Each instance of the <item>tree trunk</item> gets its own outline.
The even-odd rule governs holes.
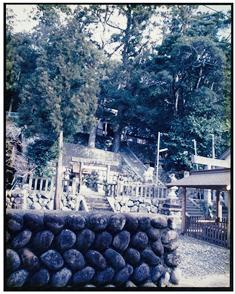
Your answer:
[[[62,179],[63,165],[62,160],[63,162],[63,131],[60,131],[59,139],[59,153],[57,165],[56,174],[56,185],[54,201],[54,208],[55,210],[59,210],[60,209],[60,205],[62,189]]]
[[[112,149],[112,151],[117,153],[119,151],[121,140],[121,130],[119,126],[118,126],[117,130],[114,133],[114,139]]]
[[[88,147],[91,148],[95,148],[96,137],[96,133],[98,124],[96,124],[96,125],[92,127],[89,135]]]

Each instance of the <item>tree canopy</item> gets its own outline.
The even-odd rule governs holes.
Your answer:
[[[19,114],[19,124],[22,128],[25,136],[32,137],[45,141],[44,147],[41,141],[38,148],[30,148],[29,156],[37,161],[37,165],[45,165],[49,158],[45,148],[53,149],[62,129],[66,139],[82,130],[88,133],[100,118],[110,122],[113,130],[113,151],[118,152],[121,142],[121,135],[126,132],[133,133],[156,141],[158,131],[164,133],[163,140],[168,150],[164,163],[164,169],[170,171],[179,171],[192,168],[190,158],[194,151],[192,140],[197,140],[198,154],[211,157],[211,135],[214,134],[216,139],[216,156],[220,155],[230,144],[231,98],[231,39],[223,34],[231,28],[231,16],[229,12],[202,12],[199,5],[143,5],[139,4],[105,5],[61,5],[39,4],[35,16],[39,23],[31,33],[14,33],[14,15],[10,13],[7,20],[6,59],[6,86],[7,94],[13,101],[14,108]],[[40,164],[39,148],[46,156]]]

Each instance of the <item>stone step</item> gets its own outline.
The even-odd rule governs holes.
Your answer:
[[[109,203],[109,202],[105,196],[92,195],[90,196],[86,195],[85,197],[87,204],[89,210],[92,211],[103,211],[101,210],[108,211],[112,211],[112,209]]]

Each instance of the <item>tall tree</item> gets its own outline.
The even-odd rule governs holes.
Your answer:
[[[62,25],[57,15],[47,12],[42,19],[41,19],[34,35],[35,49],[38,55],[36,63],[36,69],[32,74],[23,87],[21,94],[21,104],[19,108],[19,125],[23,128],[25,136],[37,136],[46,141],[49,150],[53,147],[56,142],[62,143],[64,137],[66,138],[76,133],[85,125],[89,125],[93,122],[95,113],[97,106],[97,97],[99,90],[99,72],[96,67],[99,63],[99,52],[77,29],[75,22],[66,23],[66,27]],[[61,162],[62,147],[60,143],[59,150],[59,162]]]

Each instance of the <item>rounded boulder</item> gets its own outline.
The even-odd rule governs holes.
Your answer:
[[[122,285],[126,283],[130,278],[131,274],[132,276],[133,271],[133,267],[130,265],[126,265],[126,266],[115,274],[114,280],[114,284],[118,285]]]
[[[76,234],[70,230],[68,229],[63,229],[58,236],[56,241],[58,249],[62,251],[72,248],[76,241]]]
[[[24,267],[28,269],[29,270],[33,270],[38,269],[39,265],[39,260],[38,258],[32,251],[27,248],[22,248],[24,249],[20,250],[20,256]]]
[[[137,232],[136,234],[132,236],[131,240],[131,244],[133,247],[138,249],[141,250],[145,249],[147,247],[149,239],[148,238],[147,234],[143,232]]]
[[[16,232],[14,231],[19,231],[23,229],[23,216],[16,214],[9,214],[7,215],[8,219],[8,222],[7,222],[9,230],[13,231]]]
[[[156,255],[161,256],[162,256],[164,252],[164,248],[161,242],[162,241],[156,241],[152,243],[151,246],[152,250],[154,251]]]
[[[176,241],[178,239],[178,235],[176,231],[170,230],[163,232],[161,238],[161,240],[163,244],[167,244],[171,242]]]
[[[140,252],[137,250],[133,248],[128,248],[125,253],[125,258],[128,263],[134,266],[139,264],[141,257]]]
[[[161,229],[157,229],[152,227],[151,228],[147,230],[147,234],[150,240],[155,241],[159,240],[161,235],[160,230]]]
[[[96,284],[98,284],[100,286],[111,283],[113,279],[115,272],[113,268],[111,267],[109,267],[104,270],[97,273],[94,279]]]
[[[167,254],[165,257],[165,262],[167,266],[171,267],[175,267],[179,265],[180,263],[180,256],[174,253],[169,253],[171,254]]]
[[[69,229],[70,229],[76,232],[81,230],[84,229],[86,222],[85,218],[83,216],[74,214],[75,215],[68,215],[66,218],[66,223]]]
[[[40,258],[43,264],[44,264],[51,270],[56,270],[61,269],[64,263],[63,259],[61,255],[61,254],[54,250],[48,250],[40,256]]]
[[[143,261],[144,261],[151,266],[155,266],[161,263],[161,261],[160,257],[159,257],[150,249],[146,249],[141,253],[142,257]]]
[[[90,228],[94,231],[96,232],[104,230],[107,227],[108,223],[108,219],[104,214],[94,213],[96,214],[91,214],[88,219],[88,223]]]
[[[76,248],[80,251],[86,251],[90,248],[93,243],[95,239],[95,233],[88,229],[84,229],[77,235]]]
[[[43,229],[44,225],[44,215],[42,214],[36,213],[38,214],[32,213],[26,213],[24,216],[24,223],[26,227],[33,231],[37,231]]]
[[[143,283],[144,282],[149,278],[150,274],[150,269],[148,265],[144,263],[141,264],[141,265],[135,268],[132,279],[133,279],[134,283],[138,284],[138,285]]]
[[[107,260],[107,261],[113,268],[117,270],[122,269],[125,265],[126,264],[124,259],[121,254],[120,254],[116,251],[110,248],[105,251],[104,255]]]
[[[158,283],[158,282],[163,275],[165,274],[166,270],[164,266],[163,265],[159,265],[157,266],[152,268],[151,271],[151,279],[154,283]]]
[[[60,269],[62,270],[56,272],[56,273],[52,275],[51,282],[51,286],[54,287],[65,287],[68,283],[71,277],[72,277],[72,273],[69,269],[65,268]]]
[[[54,233],[56,234],[60,232],[63,228],[65,224],[65,221],[63,216],[58,214],[59,215],[52,213],[54,214],[48,214],[50,213],[46,214],[45,214],[44,218],[44,222],[49,229]]]
[[[65,251],[63,255],[65,261],[69,268],[73,270],[80,270],[84,268],[85,266],[85,260],[83,254],[77,250],[73,249],[68,249],[70,250]]]
[[[20,267],[21,263],[20,257],[19,257],[18,253],[11,249],[7,249],[6,252],[6,267],[7,271],[8,271],[12,272],[16,270]]]
[[[33,275],[30,280],[30,285],[33,287],[43,287],[47,285],[49,283],[50,275],[47,269],[40,269],[40,270],[33,274]]]
[[[125,226],[124,228],[130,232],[135,232],[138,228],[139,225],[138,218],[130,215],[131,214],[125,214],[126,220]]]
[[[155,218],[151,220],[151,223],[154,228],[162,229],[167,227],[168,226],[167,221],[168,220],[164,217],[162,216],[159,216],[155,217]]]
[[[104,232],[98,233],[96,236],[95,242],[94,245],[95,248],[102,251],[103,250],[104,250],[110,247],[113,238],[111,234],[105,231]]]
[[[102,254],[97,251],[93,250],[88,250],[86,254],[86,259],[90,265],[96,267],[94,268],[100,269],[102,270],[106,268],[107,264],[106,265],[106,261]]]
[[[88,266],[83,269],[79,271],[74,274],[72,280],[74,285],[82,285],[86,284],[92,280],[95,274],[95,270],[92,267]]]
[[[32,234],[32,232],[28,230],[25,230],[21,232],[16,235],[13,239],[11,243],[12,247],[17,249],[20,248],[21,248],[28,244],[31,238]]]
[[[151,228],[151,219],[148,217],[143,216],[145,217],[140,217],[138,221],[139,221],[139,229],[143,231],[145,231]]]
[[[14,288],[17,287],[17,288],[21,287],[25,284],[29,274],[27,270],[22,269],[17,271],[16,271],[11,274],[8,278],[7,282],[7,286],[11,288],[14,287]]]
[[[120,214],[115,214],[110,217],[108,229],[112,232],[117,232],[121,231],[124,227],[126,222],[126,219],[124,215]]]
[[[45,231],[38,232],[33,239],[33,246],[37,251],[41,252],[45,251],[49,249],[54,239],[54,235],[51,231],[47,230],[43,230]]]
[[[122,252],[123,251],[127,249],[130,242],[130,233],[127,231],[122,231],[116,235],[113,240],[113,247],[117,250]]]

